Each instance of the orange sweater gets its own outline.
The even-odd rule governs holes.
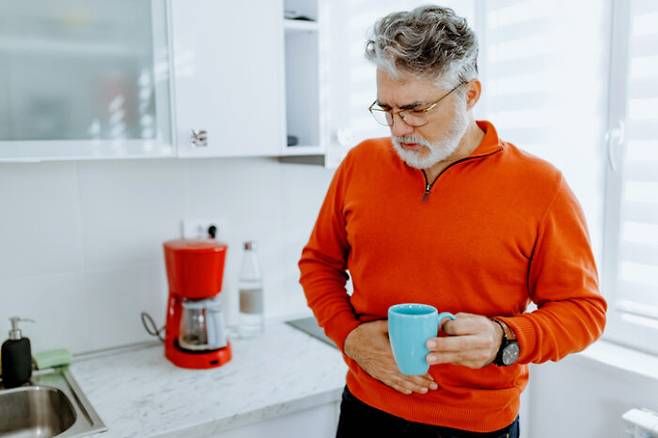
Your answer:
[[[386,318],[389,305],[405,302],[431,303],[441,311],[463,312],[500,317],[515,331],[521,351],[518,363],[509,367],[488,366],[476,370],[449,364],[430,366],[430,372],[440,389],[424,394],[403,395],[366,374],[356,362],[343,355],[348,366],[347,385],[352,393],[367,404],[407,420],[486,433],[509,425],[518,414],[520,395],[528,380],[528,364],[560,359],[569,353],[582,350],[600,335],[605,323],[606,303],[598,291],[597,274],[582,210],[560,172],[548,163],[500,140],[490,122],[477,122],[487,133],[478,148],[468,157],[446,168],[425,196],[426,185],[423,173],[404,164],[392,148],[390,138],[367,140],[351,150],[335,174],[300,262],[301,280],[307,300],[321,326],[341,350],[349,332],[363,322]],[[350,298],[345,289],[348,269],[355,289]],[[538,306],[533,313],[523,313],[531,300]]]

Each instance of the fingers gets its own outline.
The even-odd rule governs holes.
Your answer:
[[[456,336],[430,339],[427,343],[427,347],[430,352],[437,352],[441,353],[446,352],[456,352],[479,349],[488,347],[490,343],[489,339],[485,337],[477,335],[465,335],[461,336]]]
[[[390,377],[389,381],[384,381],[387,385],[392,387],[403,394],[409,395],[414,392],[422,394],[426,394],[431,390],[436,390],[438,386],[429,375],[421,376],[410,376],[399,375]]]
[[[445,333],[449,335],[466,335],[479,333],[483,330],[484,318],[479,316],[466,313],[458,313],[455,320],[447,320],[442,324],[442,328]]]
[[[432,365],[449,363],[474,368],[481,368],[492,362],[498,349],[499,343],[496,338],[495,329],[488,318],[478,315],[463,313],[458,313],[455,320],[447,321],[444,325],[444,332],[451,336],[430,338],[426,345],[430,353],[426,358],[428,364]]]
[[[409,395],[413,393],[426,394],[431,390],[435,390],[438,389],[438,385],[434,382],[433,378],[429,373],[419,376],[409,376],[401,374],[394,363],[389,367],[381,368],[375,372],[373,376],[387,385],[404,394]]]
[[[477,350],[470,352],[457,352],[436,354],[432,353],[427,356],[427,361],[430,365],[445,364],[449,363],[458,365],[462,365],[471,368],[477,369],[483,367],[491,362],[490,354],[483,350]]]
[[[436,386],[436,385],[431,375],[427,374],[426,375],[420,376],[404,376],[405,379],[412,381],[414,384],[425,387],[429,387]]]

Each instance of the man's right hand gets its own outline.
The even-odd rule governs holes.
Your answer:
[[[399,371],[393,357],[388,336],[388,325],[386,320],[379,320],[361,324],[349,333],[344,344],[344,351],[347,356],[356,361],[359,366],[371,376],[398,391],[407,395],[413,392],[424,394],[431,390],[437,389],[437,385],[429,373],[422,376],[406,376]]]

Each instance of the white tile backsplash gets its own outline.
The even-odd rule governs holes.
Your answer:
[[[75,342],[84,346],[85,351],[108,345],[124,345],[150,338],[143,328],[139,315],[142,310],[148,312],[160,326],[164,320],[167,291],[165,271],[162,264],[143,266],[89,273],[84,274],[82,308],[78,316],[81,330]]]
[[[333,172],[317,166],[282,164],[273,159],[252,158],[248,159],[124,160],[36,163],[30,164],[0,164],[0,343],[9,327],[8,317],[16,315],[34,318],[38,323],[24,327],[31,339],[34,351],[63,347],[79,353],[148,339],[139,320],[139,312],[146,309],[160,324],[164,319],[167,285],[163,262],[162,241],[180,237],[180,222],[185,218],[222,218],[229,224],[218,236],[229,244],[229,249],[223,293],[229,324],[237,323],[237,276],[242,254],[241,242],[255,239],[265,276],[265,304],[267,317],[275,318],[310,313],[298,282],[297,262]]]
[[[34,324],[24,322],[21,326],[24,334],[30,338],[34,352],[46,349],[82,345],[78,340],[80,336],[80,320],[79,315],[87,311],[84,303],[86,296],[83,285],[81,272],[64,272],[56,274],[51,274],[16,276],[0,275],[0,343],[5,341],[10,326],[8,318],[12,316],[28,317],[35,320]]]
[[[0,277],[26,275],[40,275],[52,273],[77,272],[82,268],[80,206],[78,200],[78,187],[76,177],[76,164],[72,162],[66,163],[44,163],[0,165]]]
[[[94,271],[117,267],[155,264],[162,260],[162,247],[152,243],[165,241],[178,233],[185,206],[185,177],[182,164],[174,160],[135,160],[131,161],[103,161],[79,163],[80,209],[82,215],[85,269]]]

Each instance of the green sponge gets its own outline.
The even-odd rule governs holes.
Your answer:
[[[33,359],[37,369],[43,369],[57,367],[66,366],[70,364],[72,359],[71,353],[65,349],[55,349],[34,354]]]

